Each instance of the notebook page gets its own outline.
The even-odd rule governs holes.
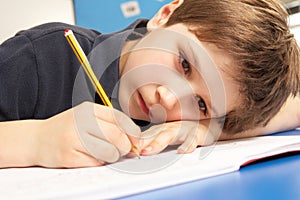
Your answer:
[[[102,167],[75,169],[55,169],[35,168],[13,169],[6,169],[0,170],[0,199],[55,199],[59,198],[66,199],[80,199],[84,198],[93,199],[110,199],[129,195],[165,187],[222,174],[238,170],[241,165],[249,159],[253,159],[293,150],[300,150],[300,136],[266,136],[252,138],[219,142],[215,145],[197,148],[193,153],[184,155],[176,153],[176,149],[172,149],[157,155],[131,159],[125,159],[117,163]]]

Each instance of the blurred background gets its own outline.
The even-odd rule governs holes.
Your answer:
[[[29,28],[36,25],[43,23],[56,21],[74,24],[98,30],[104,33],[116,31],[125,27],[137,18],[151,18],[158,10],[163,5],[172,1],[173,0],[24,0],[1,0],[0,15],[0,26],[2,27],[0,33],[0,43],[12,36],[20,30]],[[299,42],[300,40],[300,0],[282,0],[282,2],[291,15],[290,16],[290,25]]]

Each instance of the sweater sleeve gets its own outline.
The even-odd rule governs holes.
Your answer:
[[[16,120],[32,118],[35,109],[36,101],[38,93],[38,80],[37,67],[35,55],[33,47],[31,42],[26,36],[22,35],[18,35],[1,44],[0,49],[0,121]]]

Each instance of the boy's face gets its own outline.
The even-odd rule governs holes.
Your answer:
[[[194,34],[189,31],[185,25],[181,24],[177,24],[163,29],[156,29],[149,32],[145,37],[140,40],[128,51],[124,45],[122,61],[124,59],[124,64],[120,66],[121,77],[119,94],[120,104],[123,110],[132,118],[160,123],[161,122],[183,120],[197,120],[224,116],[225,114],[234,109],[234,106],[238,104],[239,98],[238,88],[226,72],[232,65],[232,59],[225,53],[212,44],[199,41]]]

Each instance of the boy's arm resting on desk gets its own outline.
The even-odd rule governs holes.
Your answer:
[[[300,127],[300,98],[298,97],[292,98],[294,97],[290,97],[277,114],[270,121],[265,127],[261,127],[251,130],[240,133],[234,135],[230,134],[223,133],[220,138],[222,140],[239,138],[257,136],[262,135],[266,135],[278,132],[290,130]]]
[[[148,139],[145,139],[144,142],[142,154],[145,155],[151,155],[159,152],[166,148],[168,145],[181,144],[178,149],[178,153],[188,153],[193,151],[198,146],[210,145],[219,140],[226,140],[266,135],[282,131],[292,130],[300,126],[300,100],[299,96],[294,98],[290,97],[281,109],[279,113],[271,119],[269,123],[264,127],[260,127],[240,133],[232,134],[225,133],[218,129],[218,123],[213,120],[204,120],[199,123],[195,122],[193,126],[191,122],[184,121],[172,122],[157,126],[150,129],[144,133]],[[152,137],[148,137],[148,135],[153,135]],[[190,128],[184,128],[182,127],[189,127]]]
[[[132,146],[127,134],[139,134],[140,130],[125,114],[107,107],[87,102],[44,120],[24,120],[4,122],[0,122],[0,168],[15,167],[41,166],[52,168],[69,168],[99,166],[107,162],[115,162],[122,156],[127,154],[130,150]],[[122,121],[116,121],[116,118],[120,119]]]
[[[35,160],[35,155],[34,151],[37,150],[36,141],[34,140],[38,139],[35,137],[38,127],[41,123],[41,121],[35,120],[26,120],[22,121],[16,121],[0,122],[0,168],[12,167],[16,167],[31,166],[36,165]]]

